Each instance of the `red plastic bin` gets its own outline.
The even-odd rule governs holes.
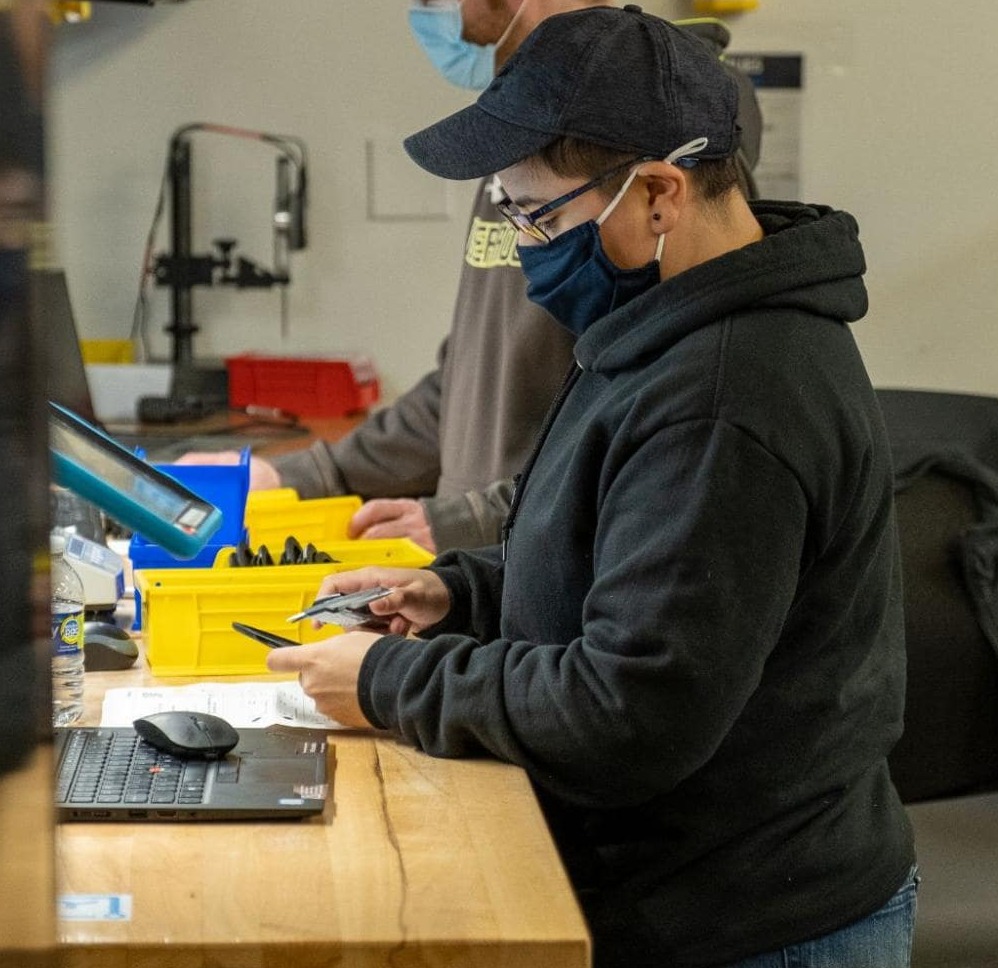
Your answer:
[[[380,393],[379,382],[372,363],[365,357],[335,358],[275,357],[251,353],[226,358],[229,404],[235,408],[256,405],[276,408],[299,417],[320,417],[341,416],[367,409],[378,401]]]

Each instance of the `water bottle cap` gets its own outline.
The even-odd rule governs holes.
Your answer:
[[[64,553],[66,544],[66,540],[64,534],[57,532],[52,532],[50,535],[50,553],[53,555],[60,555]]]

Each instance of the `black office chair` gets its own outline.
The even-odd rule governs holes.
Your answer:
[[[962,558],[968,531],[990,513],[991,473],[998,474],[998,397],[883,389],[879,393],[898,472],[897,511],[902,553],[908,667],[905,733],[890,757],[891,772],[914,825],[919,862],[923,876],[913,955],[915,968],[998,968],[998,791],[998,756],[998,653],[982,622]]]
[[[960,536],[978,520],[972,487],[958,478],[934,469],[896,495],[905,593],[905,617],[908,665],[905,731],[891,757],[892,776],[903,800],[907,803],[998,788],[998,655],[982,630],[961,565]]]
[[[905,803],[998,788],[998,653],[983,629],[964,568],[963,548],[967,532],[986,516],[991,472],[998,488],[998,398],[927,391],[881,390],[878,394],[888,430],[898,479],[897,506],[904,583],[908,674],[905,733],[891,756],[892,775]]]

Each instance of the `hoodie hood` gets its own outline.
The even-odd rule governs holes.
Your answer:
[[[821,206],[789,202],[751,202],[751,206],[766,235],[762,240],[697,266],[667,280],[592,326],[576,344],[576,357],[581,368],[602,373],[624,369],[649,356],[659,354],[691,332],[731,314],[782,309],[850,322],[863,318],[869,305],[863,277],[866,266],[855,219],[848,213]]]

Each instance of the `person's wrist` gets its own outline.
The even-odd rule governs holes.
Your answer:
[[[398,635],[386,635],[381,637],[369,648],[362,661],[357,679],[357,701],[361,712],[374,729],[390,729],[393,724],[387,721],[378,714],[375,695],[377,674],[381,660],[394,648],[407,643],[406,637]],[[389,704],[394,691],[388,690],[385,697]]]

